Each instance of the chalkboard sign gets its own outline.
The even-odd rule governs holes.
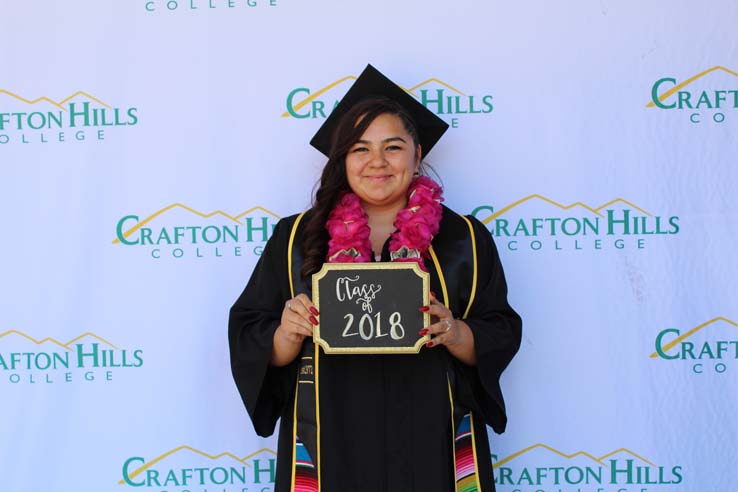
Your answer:
[[[389,353],[417,353],[430,336],[418,336],[419,331],[430,323],[430,315],[419,311],[420,306],[429,305],[429,277],[415,262],[383,263],[360,263],[324,264],[323,268],[312,277],[313,301],[320,312],[320,324],[314,328],[314,340],[321,345],[326,353],[380,354]]]

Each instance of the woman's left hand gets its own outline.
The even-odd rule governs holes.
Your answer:
[[[424,306],[419,309],[432,315],[432,324],[419,331],[420,336],[431,335],[431,340],[425,344],[427,348],[444,345],[454,357],[469,365],[476,365],[476,355],[474,351],[474,338],[470,328],[465,322],[454,318],[453,314],[444,304],[439,302],[432,293],[429,306]]]
[[[459,340],[459,331],[458,320],[455,319],[452,312],[443,304],[436,299],[434,295],[430,296],[430,305],[422,307],[420,311],[427,312],[431,315],[432,324],[419,331],[419,335],[423,336],[430,334],[433,338],[425,345],[431,347],[437,345],[444,345],[448,346],[457,344]]]

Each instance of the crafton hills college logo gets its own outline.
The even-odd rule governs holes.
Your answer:
[[[14,384],[61,384],[79,381],[112,381],[116,371],[140,368],[143,364],[143,349],[123,349],[92,332],[86,332],[63,343],[50,336],[40,340],[16,329],[0,333],[0,371],[5,381]]]
[[[122,464],[122,478],[117,483],[124,491],[179,492],[273,492],[276,473],[276,452],[266,447],[241,458],[230,452],[224,452],[215,455],[206,453],[191,446],[183,445],[150,459],[139,456],[130,457]]]
[[[725,317],[715,317],[683,332],[677,328],[667,328],[660,331],[655,338],[655,351],[650,354],[650,358],[668,362],[672,364],[683,364],[691,368],[692,373],[697,374],[711,373],[726,374],[731,367],[735,370],[735,365],[738,360],[738,322]]]
[[[493,466],[497,492],[678,492],[684,481],[684,471],[681,465],[660,465],[626,448],[621,448],[598,457],[590,453],[583,451],[567,454],[546,444],[538,443],[500,459],[493,455]]]
[[[670,77],[663,77],[654,82],[651,89],[651,98],[645,107],[687,114],[691,123],[697,124],[705,122],[709,122],[721,124],[727,120],[730,113],[734,114],[738,108],[738,72],[722,66],[715,66],[678,82],[676,78]]]
[[[122,216],[116,224],[115,237],[111,244],[139,250],[143,250],[153,259],[173,258],[179,260],[210,258],[239,257],[249,254],[260,256],[264,245],[270,236],[280,217],[272,211],[260,206],[255,206],[234,215],[218,210],[204,213],[181,203],[173,203],[143,218],[134,214]]]
[[[617,249],[645,249],[650,238],[675,236],[680,233],[679,217],[674,215],[656,215],[622,198],[616,198],[598,206],[591,206],[579,201],[565,205],[540,194],[532,194],[499,209],[489,205],[481,205],[473,210],[472,214],[488,227],[492,235],[500,242],[499,246],[511,251],[571,251]]]
[[[458,127],[460,115],[488,115],[494,111],[492,94],[471,95],[436,77],[431,77],[408,88],[401,87],[408,93],[437,115],[449,118],[449,123],[452,128]],[[311,89],[307,87],[300,87],[293,89],[286,97],[286,110],[280,115],[284,118],[311,119],[325,119],[339,102],[352,83],[358,78],[353,75],[347,75],[316,89]]]
[[[8,90],[0,88],[0,145],[15,144],[47,144],[51,143],[84,142],[92,140],[104,141],[108,131],[117,131],[122,127],[130,127],[139,123],[138,107],[116,107],[84,91],[77,91],[59,101],[46,96],[29,99]]]

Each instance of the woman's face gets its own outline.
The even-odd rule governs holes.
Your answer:
[[[420,162],[420,145],[416,147],[411,136],[405,129],[401,119],[396,115],[385,113],[375,118],[358,141],[350,148],[345,160],[348,183],[352,190],[360,199],[364,205],[386,208],[403,208],[406,204],[406,193]]]

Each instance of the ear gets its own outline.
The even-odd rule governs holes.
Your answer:
[[[421,159],[421,146],[417,144],[416,149],[415,156],[415,160],[413,174],[414,177],[418,177],[420,175]]]

